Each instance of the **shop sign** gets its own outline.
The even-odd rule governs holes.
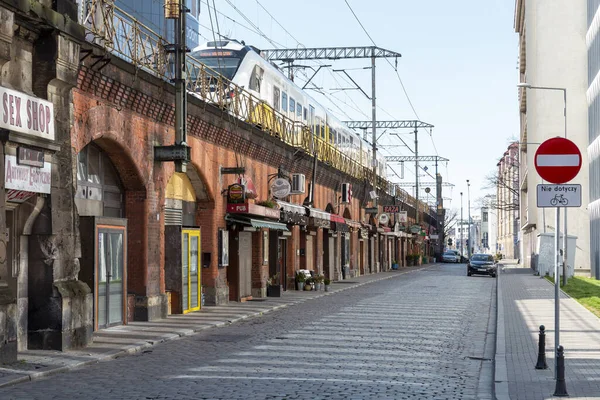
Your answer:
[[[399,213],[400,211],[400,206],[398,205],[387,205],[383,206],[383,212],[386,213],[392,214],[395,213]]]
[[[230,213],[248,213],[248,204],[228,204],[227,207],[227,212]]]
[[[282,178],[276,178],[271,186],[271,192],[273,196],[277,198],[282,199],[286,197],[290,194],[291,190],[291,186],[290,182],[286,179]]]
[[[240,204],[245,203],[246,198],[246,194],[244,185],[239,184],[235,184],[229,185],[228,189],[227,202],[229,204]]]
[[[54,115],[53,105],[51,102],[44,100],[13,90],[2,87],[0,87],[0,127],[5,129],[51,140],[55,140]]]
[[[40,150],[31,149],[28,147],[22,147],[22,146],[17,149],[17,163],[21,165],[28,165],[31,167],[36,167],[40,168],[44,166],[44,152]]]
[[[421,227],[418,225],[413,225],[410,227],[410,231],[414,234],[416,234],[420,232],[421,231]]]
[[[249,203],[251,204],[227,204],[227,212],[232,213],[253,214],[251,215],[263,216],[268,218],[279,219],[280,217],[280,209],[273,209],[265,207]]]
[[[51,193],[51,163],[46,163],[42,168],[20,165],[17,162],[17,158],[12,155],[5,155],[5,188],[38,193]]]
[[[387,224],[389,221],[389,216],[386,214],[384,213],[379,216],[379,223],[383,225]]]
[[[11,189],[6,191],[6,198],[5,196],[6,201],[10,202],[19,203],[25,202],[27,200],[31,197],[35,195],[36,194],[32,192],[16,190]]]
[[[401,223],[407,223],[408,221],[407,211],[401,211],[397,213],[397,221]]]
[[[378,207],[368,207],[370,208],[365,208],[365,213],[368,214],[377,214],[378,212]]]

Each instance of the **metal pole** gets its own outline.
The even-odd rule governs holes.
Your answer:
[[[567,270],[568,266],[567,255],[567,207],[564,207],[564,223],[563,246],[563,285],[567,285]],[[564,107],[564,128],[565,138],[567,138],[567,106],[566,87],[563,91]]]
[[[175,105],[175,140],[176,144],[186,144],[187,122],[187,100],[185,83],[186,77],[185,71],[186,49],[186,7],[184,2],[179,2],[179,18],[174,19],[175,39],[175,94],[176,98]],[[178,172],[186,172],[186,163],[182,161],[175,161],[175,170]]]
[[[376,61],[374,52],[374,48],[372,51],[371,63],[372,75],[372,128],[372,158],[373,178],[373,182],[374,190],[376,190],[377,184],[377,149],[376,144],[377,140],[376,129],[376,69]],[[377,206],[377,197],[373,201],[374,206]]]
[[[560,278],[559,274],[560,270],[560,250],[559,245],[560,229],[560,207],[556,207],[555,232],[555,274],[554,278],[555,294],[555,344],[554,348],[555,354],[555,377],[557,377],[556,373],[558,364],[557,361],[557,350],[560,342],[559,338],[560,328],[559,321],[560,323],[560,313],[559,296]]]
[[[461,200],[461,208],[460,227],[460,254],[461,260],[462,262],[463,252],[463,231],[462,227],[463,223],[463,192],[460,192]]]
[[[468,194],[468,243],[467,248],[468,258],[470,261],[471,255],[471,248],[472,244],[471,237],[471,224],[470,203],[470,185],[469,180],[467,180]]]
[[[416,225],[419,225],[419,174],[418,151],[418,131],[415,124],[414,136],[415,134],[415,152],[414,150],[415,156],[415,190],[416,210]]]

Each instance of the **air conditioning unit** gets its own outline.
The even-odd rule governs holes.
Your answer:
[[[352,195],[351,183],[342,183],[342,191],[341,202],[344,203],[351,203]]]
[[[304,174],[292,174],[292,186],[291,193],[294,194],[301,194],[305,193],[306,189],[306,178]]]

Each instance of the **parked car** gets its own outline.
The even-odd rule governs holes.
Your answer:
[[[447,251],[443,253],[442,257],[442,261],[444,262],[459,263],[460,259],[460,257],[453,251]]]
[[[493,256],[489,254],[473,254],[467,265],[467,275],[470,276],[474,274],[486,275],[490,275],[492,277],[496,277],[497,273],[497,266]]]

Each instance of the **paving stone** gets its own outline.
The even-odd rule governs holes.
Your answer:
[[[494,336],[489,334],[496,280],[486,277],[466,277],[464,265],[437,265],[426,270],[416,271],[299,303],[233,324],[206,330],[193,335],[151,347],[145,352],[91,365],[43,379],[2,388],[2,399],[112,399],[339,399],[476,399],[491,398],[491,344]]]

